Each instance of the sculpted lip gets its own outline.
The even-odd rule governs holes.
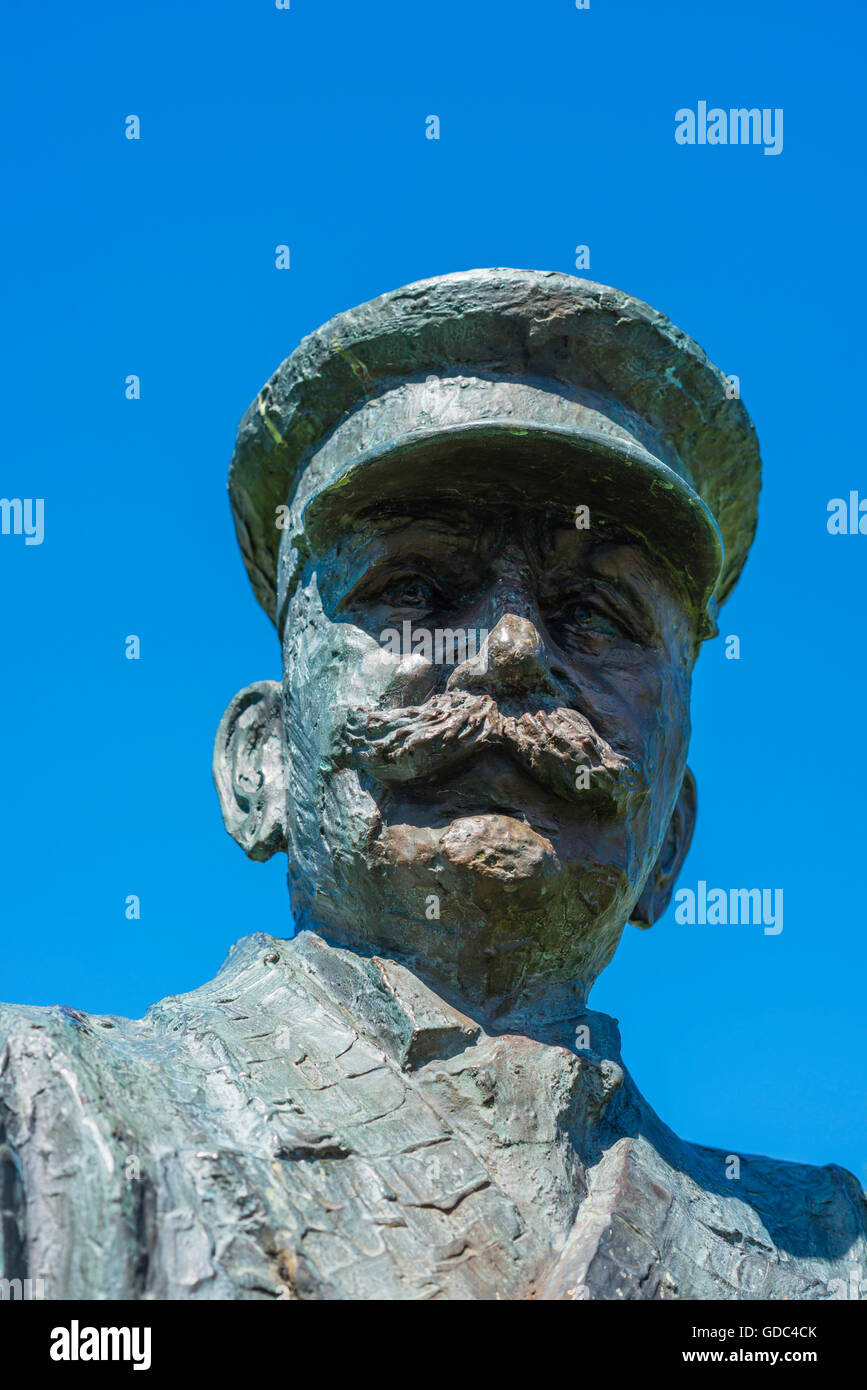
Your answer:
[[[560,799],[552,797],[541,784],[522,771],[501,751],[483,750],[471,763],[444,777],[420,779],[407,786],[389,788],[388,820],[420,827],[441,828],[456,820],[468,817],[505,817],[550,836],[558,834],[566,807]]]

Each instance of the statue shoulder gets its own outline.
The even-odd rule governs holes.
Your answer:
[[[113,1021],[66,1006],[0,1005],[0,1075],[16,1071],[18,1066],[28,1059],[34,1061],[54,1054],[59,1047],[65,1049],[70,1057],[86,1048],[88,1040],[114,1027]]]
[[[89,1097],[100,1093],[111,1076],[111,1045],[108,1041],[115,1026],[114,1022],[67,1006],[37,1006],[0,1004],[0,1125],[8,1145],[16,1135],[22,1138],[46,1116],[50,1104],[56,1104],[69,1127],[84,1119]]]
[[[713,1173],[713,1181],[707,1185],[721,1196],[730,1196],[748,1204],[759,1216],[774,1242],[796,1254],[805,1252],[831,1259],[857,1256],[867,1261],[867,1198],[854,1174],[836,1164],[816,1165],[752,1155],[727,1154],[722,1150],[693,1146],[706,1176]]]

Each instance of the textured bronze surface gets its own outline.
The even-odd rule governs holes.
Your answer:
[[[748,415],[699,348],[661,315],[618,291],[561,276],[494,269],[420,283],[348,312],[307,339],[273,377],[243,421],[231,473],[232,504],[248,574],[282,634],[283,680],[254,682],[233,699],[217,734],[213,769],[227,829],[252,860],[286,852],[297,937],[245,936],[212,984],[154,1006],[140,1023],[59,1009],[0,1007],[0,1161],[3,1171],[2,1274],[48,1280],[48,1297],[372,1299],[826,1299],[867,1259],[864,1194],[845,1171],[727,1153],[682,1142],[652,1113],[623,1065],[616,1021],[588,1009],[588,994],[629,922],[650,927],[666,909],[689,846],[698,802],[687,762],[692,666],[743,563],[755,529],[760,456]]]

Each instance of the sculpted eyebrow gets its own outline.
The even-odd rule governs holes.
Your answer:
[[[427,551],[433,551],[447,559],[449,552],[457,550],[464,552],[477,547],[480,528],[478,521],[473,529],[457,528],[449,518],[387,517],[371,518],[361,530],[344,541],[341,548],[352,562],[363,561],[365,551],[378,545],[387,548],[396,542],[405,544],[407,550],[421,554]]]
[[[338,609],[345,609],[357,598],[366,597],[365,591],[381,575],[387,576],[390,571],[415,570],[425,578],[439,581],[447,587],[458,582],[469,558],[476,556],[476,548],[467,539],[450,535],[433,537],[430,532],[404,533],[398,535],[374,536],[354,547],[354,553],[345,556],[340,573],[333,575],[334,594]],[[405,541],[403,546],[388,544],[391,539]]]
[[[597,555],[590,554],[579,564],[576,559],[562,562],[545,576],[545,590],[550,602],[585,588],[594,588],[607,595],[611,602],[630,611],[648,636],[658,634],[658,617],[656,607],[642,591],[638,580],[633,580],[618,568],[615,574],[603,563],[605,559],[616,559],[609,548]],[[655,574],[652,582],[657,582]]]

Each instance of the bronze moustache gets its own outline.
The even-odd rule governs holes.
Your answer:
[[[435,696],[423,705],[386,710],[364,707],[351,711],[346,724],[344,753],[382,783],[430,782],[459,767],[481,749],[502,748],[525,772],[563,799],[612,811],[620,810],[628,796],[646,794],[647,786],[641,765],[612,749],[580,712],[561,706],[504,714],[489,695],[447,694]]]

